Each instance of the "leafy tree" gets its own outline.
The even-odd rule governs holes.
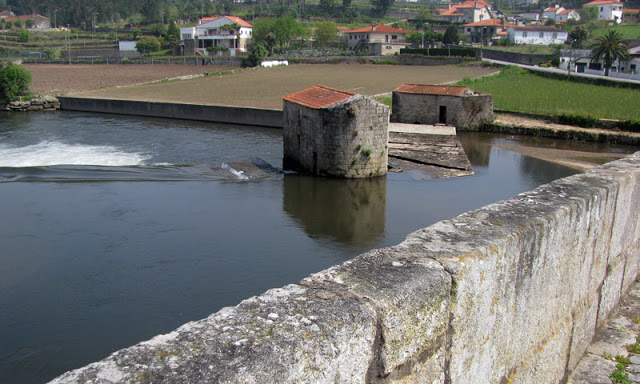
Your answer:
[[[54,49],[50,48],[46,47],[48,48],[44,48],[44,52],[48,59],[55,59],[59,58],[61,53],[60,49]]]
[[[315,32],[315,39],[318,46],[326,46],[327,44],[336,40],[338,36],[338,30],[335,23],[331,21],[325,21],[318,23]]]
[[[328,15],[332,15],[334,11],[335,7],[335,0],[320,0],[320,7],[323,12]]]
[[[22,28],[22,24],[19,20],[15,20],[14,22],[13,20],[13,26],[16,28]]]
[[[159,24],[154,24],[149,27],[149,32],[155,36],[157,37],[164,36],[167,32],[167,27],[163,24],[161,24],[157,23]]]
[[[580,20],[584,23],[587,23],[598,20],[598,8],[596,7],[591,6],[587,7],[583,7],[577,10],[580,16]]]
[[[0,102],[4,104],[11,101],[19,99],[20,96],[25,96],[28,92],[28,87],[32,79],[30,72],[22,67],[11,63],[4,65],[0,64]]]
[[[546,25],[544,26],[555,26],[556,22],[555,19],[547,19],[544,24]]]
[[[25,21],[25,27],[28,28],[33,28],[34,24],[35,24],[34,21],[35,20],[29,19]]]
[[[371,4],[374,5],[374,12],[379,16],[384,16],[393,3],[395,1],[393,0],[371,0]]]
[[[267,56],[268,52],[263,43],[258,43],[253,46],[247,59],[243,61],[243,65],[249,67],[255,67],[259,65]]]
[[[452,25],[447,28],[444,35],[442,40],[443,44],[457,44],[459,40],[458,31],[457,27]]]
[[[159,40],[154,36],[143,36],[137,41],[136,45],[136,49],[139,53],[143,55],[158,51],[161,46]]]
[[[629,52],[627,46],[622,40],[622,35],[620,32],[613,30],[609,30],[605,35],[598,38],[596,40],[592,46],[591,62],[597,62],[602,61],[605,68],[605,76],[609,76],[609,71],[614,62],[617,60],[621,61],[628,60],[629,56]]]
[[[583,44],[589,36],[589,32],[583,25],[579,25],[574,27],[568,35],[570,41],[573,48],[581,48]]]
[[[342,10],[345,11],[349,8],[352,2],[352,0],[342,0]]]
[[[132,35],[132,36],[134,40],[138,38],[140,35],[141,37],[141,30],[138,28],[137,28],[133,30]]]
[[[22,30],[21,30],[18,37],[18,41],[21,42],[27,42],[30,40],[31,36],[30,32],[24,29]]]
[[[171,21],[167,29],[166,36],[166,37],[170,44],[175,44],[179,41],[180,37],[180,31],[179,29],[173,21]]]
[[[275,19],[262,19],[254,23],[253,38],[256,43],[263,43],[272,53],[273,47],[277,46],[283,48],[288,47],[292,40],[300,38],[305,35],[306,30],[300,23],[290,16],[286,16]]]

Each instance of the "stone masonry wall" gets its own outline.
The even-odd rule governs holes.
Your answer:
[[[540,187],[514,197],[416,231],[397,246],[370,251],[347,262],[308,277],[298,283],[272,290],[171,332],[116,352],[103,360],[58,377],[53,383],[182,382],[253,383],[508,383],[558,383],[566,379],[589,344],[597,325],[602,323],[640,272],[640,152],[623,159]]]
[[[284,168],[309,173],[316,173],[320,175],[350,178],[359,178],[383,175],[387,173],[388,164],[387,159],[388,131],[389,108],[362,95],[356,95],[324,109],[312,109],[284,100]],[[317,172],[313,170],[316,163]]]
[[[481,95],[466,96],[462,97],[461,109],[457,115],[456,127],[462,130],[479,130],[486,123],[492,122],[494,120],[493,99],[493,95],[479,94]]]
[[[392,92],[393,112],[391,116],[391,121],[395,122],[413,124],[439,124],[440,106],[446,106],[446,123],[462,130],[475,130],[481,128],[484,123],[493,121],[493,99],[491,95],[453,96],[415,94]]]

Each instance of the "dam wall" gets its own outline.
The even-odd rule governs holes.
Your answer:
[[[411,233],[397,246],[374,250],[285,287],[273,289],[163,335],[116,352],[105,359],[59,376],[53,383],[144,383],[148,382],[285,383],[559,383],[567,379],[588,346],[598,325],[605,321],[622,296],[639,275],[640,260],[640,151],[623,159],[554,182]]]
[[[282,128],[282,110],[276,110],[242,107],[205,105],[142,101],[72,97],[62,97],[58,97],[62,110],[103,113],[179,119],[247,125],[251,125],[278,128]]]

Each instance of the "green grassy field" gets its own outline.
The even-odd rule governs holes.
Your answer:
[[[567,114],[603,118],[626,120],[640,120],[640,90],[578,83],[567,80],[556,80],[533,75],[524,70],[513,67],[507,67],[499,75],[473,80],[466,79],[458,84],[465,85],[478,92],[488,93],[494,95],[494,108],[498,109],[549,115],[556,115]]]
[[[621,33],[624,39],[640,39],[640,23],[629,22],[613,27],[605,26],[605,28],[597,28],[592,31],[592,38],[596,38],[603,35],[603,29],[606,34],[607,29],[612,29],[617,31]]]

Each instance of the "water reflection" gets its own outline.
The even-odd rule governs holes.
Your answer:
[[[457,136],[469,160],[473,166],[489,166],[492,145],[490,141],[480,139],[479,134],[475,133],[464,133]]]
[[[344,244],[351,246],[362,246],[373,242],[383,236],[385,231],[385,220],[387,185],[387,176],[365,179],[355,179],[351,180],[319,178],[297,175],[285,175],[284,180],[283,206],[285,212],[291,217],[296,220],[310,237],[327,237]]]

